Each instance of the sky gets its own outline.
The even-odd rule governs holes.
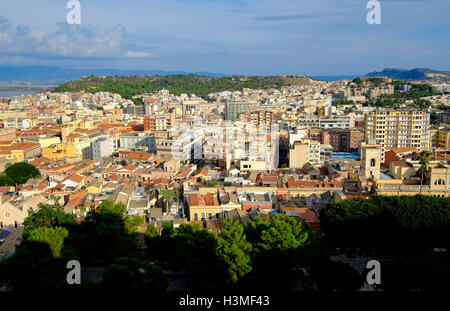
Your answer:
[[[132,69],[197,72],[202,71],[225,74],[266,75],[291,74],[326,75],[358,75],[389,67],[410,69],[415,68],[430,68],[440,70],[450,70],[450,0],[381,0],[381,24],[369,25],[365,19],[370,9],[366,8],[368,0],[111,0],[78,0],[81,5],[81,25],[69,25],[65,19],[70,10],[66,8],[67,0],[0,0],[0,65],[38,65],[88,69],[101,68]]]

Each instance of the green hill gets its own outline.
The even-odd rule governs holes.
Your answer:
[[[381,77],[383,76],[395,79],[402,80],[428,80],[435,79],[446,80],[450,80],[450,71],[441,71],[425,68],[417,68],[409,70],[405,69],[387,68],[382,71],[377,71],[369,73],[364,76],[369,77]]]
[[[283,86],[309,84],[311,79],[304,76],[250,76],[214,77],[190,74],[188,75],[154,76],[143,75],[129,76],[92,76],[84,77],[78,80],[65,83],[49,90],[52,92],[73,92],[84,91],[92,93],[101,91],[119,93],[122,97],[130,99],[136,95],[144,93],[151,93],[163,89],[169,90],[171,94],[179,95],[183,93],[188,94],[194,94],[203,97],[210,93],[216,92],[241,90],[245,88],[258,89],[262,89],[279,88]]]

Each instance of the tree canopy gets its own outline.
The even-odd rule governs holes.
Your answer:
[[[113,264],[111,264],[103,276],[102,286],[107,290],[120,291],[166,291],[169,285],[168,281],[164,275],[162,269],[149,263],[143,267],[138,259],[134,258],[121,257],[116,259]]]
[[[15,186],[19,184],[25,184],[28,180],[33,178],[37,178],[41,176],[39,171],[37,168],[30,164],[22,162],[23,163],[16,163],[11,165],[7,165],[7,166],[3,174],[0,174],[0,186]]]
[[[321,225],[326,237],[327,243],[336,247],[385,247],[396,248],[408,245],[414,248],[425,247],[448,247],[450,232],[450,198],[416,195],[418,196],[373,196],[369,199],[359,198],[333,203],[329,203],[321,209],[320,214]]]
[[[155,76],[147,76],[143,75],[133,76],[121,76],[99,77],[91,76],[82,78],[78,80],[69,82],[52,89],[53,92],[77,92],[82,90],[93,93],[102,91],[118,93],[123,97],[131,100],[135,94],[152,93],[159,90],[165,89],[176,95],[187,94],[195,94],[202,97],[215,92],[243,90],[244,88],[261,89],[279,88],[297,83],[307,83],[308,79],[304,77],[293,76],[289,77],[273,76],[255,76],[247,77],[243,76],[223,77],[217,77],[201,76],[193,74],[181,75]]]
[[[243,226],[231,218],[224,219],[224,224],[220,234],[218,250],[227,265],[228,281],[229,282],[235,283],[252,270],[250,253],[252,249],[252,245],[246,239]]]
[[[28,233],[39,228],[68,227],[75,224],[76,216],[72,214],[65,213],[63,207],[59,203],[55,202],[54,204],[39,204],[37,210],[35,211],[31,209],[28,212],[28,217],[24,221],[24,236],[28,236]]]

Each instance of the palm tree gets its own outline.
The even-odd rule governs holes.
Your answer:
[[[419,163],[421,166],[421,181],[420,190],[420,194],[422,193],[422,189],[424,173],[426,167],[429,163],[431,159],[432,155],[429,151],[423,151],[418,155]]]

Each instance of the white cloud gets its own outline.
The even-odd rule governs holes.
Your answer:
[[[150,53],[145,52],[131,51],[127,51],[125,55],[129,58],[147,58],[154,57],[154,55]]]
[[[125,34],[125,26],[118,25],[110,29],[95,26],[71,25],[64,23],[57,24],[55,32],[46,32],[23,25],[15,27],[7,19],[0,16],[0,47],[1,45],[0,55],[15,56],[29,56],[55,58],[143,58],[152,57],[153,55],[144,51],[125,51],[123,47],[123,41]]]

